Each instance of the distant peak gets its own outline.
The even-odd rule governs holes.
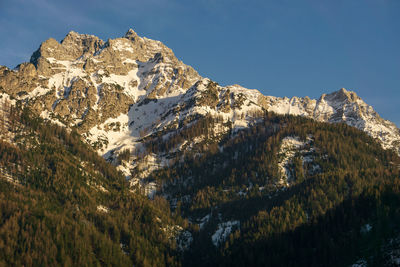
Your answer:
[[[361,98],[355,93],[356,92],[350,91],[346,90],[348,89],[342,88],[339,90],[326,95],[325,94],[321,97],[324,98],[325,98],[344,101],[345,100],[349,101],[350,102],[354,102]]]
[[[74,31],[70,31],[64,38],[61,42],[62,42],[67,39],[76,39],[81,37],[81,34],[78,33]]]
[[[136,32],[132,29],[130,28],[126,33],[124,37],[128,39],[134,40],[134,38],[138,36]]]
[[[76,35],[80,35],[80,34],[72,30],[67,34],[67,36],[72,35],[70,36]]]
[[[131,27],[126,33],[126,35],[131,34],[136,34],[136,33]]]
[[[61,42],[61,44],[70,42],[74,42],[79,39],[80,39],[81,35],[78,33],[74,31],[70,31],[64,38]]]
[[[352,91],[349,91],[344,88],[342,88],[336,92],[334,93],[346,96],[348,98],[357,99],[358,97],[356,93]]]
[[[65,42],[71,42],[73,43],[79,40],[90,39],[95,40],[99,40],[99,38],[97,36],[88,34],[81,34],[77,32],[73,31],[70,31],[61,42],[61,44]]]

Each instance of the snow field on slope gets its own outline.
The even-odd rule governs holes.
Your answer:
[[[212,243],[217,247],[223,243],[228,237],[232,231],[240,227],[240,222],[236,220],[234,221],[229,221],[221,223],[218,224],[218,228],[211,238],[212,239]]]
[[[288,187],[293,179],[291,170],[289,166],[297,152],[302,152],[302,154],[309,151],[304,151],[303,148],[312,141],[310,136],[306,142],[300,140],[300,138],[296,136],[288,136],[282,139],[280,149],[278,153],[280,159],[278,163],[278,168],[279,166],[282,176],[280,182],[281,185]],[[305,162],[311,162],[313,161],[312,157],[308,156],[302,156],[303,166]],[[313,151],[313,147],[312,149],[310,151]]]

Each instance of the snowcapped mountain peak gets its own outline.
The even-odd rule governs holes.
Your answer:
[[[139,36],[130,28],[125,36],[104,42],[96,36],[76,33],[72,31],[60,42],[51,38],[42,43],[37,51],[33,53],[30,63],[23,63],[14,71],[10,71],[6,68],[0,68],[0,85],[6,93],[30,106],[33,111],[45,118],[61,123],[67,127],[76,127],[85,137],[101,154],[110,155],[123,149],[138,151],[143,149],[143,140],[155,135],[167,137],[187,124],[194,123],[198,118],[206,116],[216,117],[220,122],[214,131],[220,133],[248,127],[267,111],[284,114],[308,117],[318,121],[335,123],[344,122],[366,132],[380,141],[385,148],[393,148],[400,152],[400,133],[398,128],[392,123],[383,119],[355,93],[344,88],[332,93],[322,95],[318,100],[307,97],[283,97],[265,96],[255,89],[251,90],[238,85],[222,86],[210,79],[201,77],[194,69],[177,59],[172,50],[159,41]],[[136,167],[134,163],[129,167]]]

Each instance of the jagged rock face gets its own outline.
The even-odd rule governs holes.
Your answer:
[[[51,38],[41,44],[40,48],[31,56],[31,62],[22,64],[15,70],[10,70],[5,67],[0,68],[0,85],[5,92],[20,100],[24,100],[38,113],[45,117],[55,118],[68,126],[77,126],[81,132],[86,132],[91,128],[111,118],[116,118],[122,113],[127,113],[130,106],[147,97],[153,99],[167,96],[177,90],[185,91],[194,84],[200,77],[194,69],[185,65],[176,58],[171,50],[160,42],[140,37],[131,29],[124,37],[104,42],[95,36],[70,32],[60,43]]]
[[[102,41],[98,37],[70,32],[60,43],[52,38],[43,42],[38,50],[32,54],[31,63],[22,63],[14,71],[4,67],[0,68],[0,89],[15,98],[30,106],[37,114],[63,124],[68,127],[75,126],[94,147],[107,156],[112,154],[116,151],[128,148],[133,152],[143,149],[142,143],[150,136],[161,135],[165,136],[202,116],[208,115],[220,117],[222,121],[231,123],[230,129],[220,124],[218,129],[221,133],[249,126],[266,110],[278,113],[305,116],[323,122],[343,122],[358,128],[379,139],[385,148],[395,148],[400,154],[400,130],[392,123],[383,119],[368,105],[353,92],[342,89],[334,93],[323,95],[317,100],[306,97],[282,98],[262,95],[259,91],[247,89],[237,85],[223,87],[214,82],[200,76],[194,69],[178,60],[170,49],[160,42],[140,37],[133,30],[129,30],[124,37]],[[129,167],[136,167],[133,162]],[[130,170],[125,170],[128,176]]]
[[[36,69],[34,65],[29,63],[24,63],[17,66],[16,70],[10,70],[5,67],[0,67],[0,88],[3,88],[3,90],[12,96],[17,97],[22,96],[29,93],[33,91],[37,86],[44,85],[44,81],[38,77]]]

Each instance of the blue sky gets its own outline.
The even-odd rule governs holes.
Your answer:
[[[28,60],[41,42],[51,37],[60,41],[70,30],[96,35],[103,39],[120,37],[130,28],[134,29],[139,35],[162,41],[174,51],[178,58],[195,68],[202,76],[209,77],[223,85],[238,84],[248,88],[256,88],[266,95],[283,96],[309,96],[316,99],[323,93],[331,92],[344,87],[355,92],[376,109],[381,116],[394,122],[400,127],[400,109],[398,102],[400,95],[400,0],[278,0],[274,1],[238,0],[129,0],[100,1],[90,0],[70,1],[48,0],[0,0],[0,65],[11,67]]]

